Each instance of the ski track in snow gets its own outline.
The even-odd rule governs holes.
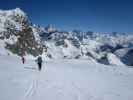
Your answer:
[[[0,100],[133,100],[133,85],[132,87],[133,81],[133,70],[132,68],[111,66],[107,66],[99,64],[95,64],[88,61],[82,60],[67,60],[49,61],[44,63],[42,71],[38,71],[37,69],[37,65],[32,61],[27,61],[26,64],[21,64],[21,62],[19,58],[6,56],[2,57],[0,55],[0,62],[2,66],[0,66],[0,79],[1,83],[0,88],[0,93],[7,94],[5,95],[0,95]],[[8,59],[8,61],[5,60]]]
[[[33,95],[33,94],[36,90],[36,84],[37,86],[36,81],[37,80],[33,80],[33,81],[26,92],[24,97],[27,98]]]
[[[35,73],[34,78],[31,82],[28,88],[26,89],[25,94],[23,99],[26,100],[30,98],[34,95],[35,95],[36,91],[37,91],[38,83],[38,79],[39,75],[36,74]],[[33,67],[23,67],[29,70],[30,71],[35,71],[37,74],[38,72],[37,68]],[[34,65],[29,65],[32,66]]]

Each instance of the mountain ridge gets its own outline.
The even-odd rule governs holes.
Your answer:
[[[117,32],[109,33],[98,33],[90,31],[86,32],[83,32],[79,30],[74,30],[70,32],[62,31],[57,29],[51,25],[47,26],[48,27],[43,27],[32,24],[28,17],[26,13],[19,8],[15,8],[17,9],[3,11],[5,10],[0,10],[0,40],[1,46],[0,44],[0,49],[3,49],[4,53],[3,52],[1,53],[0,51],[0,54],[7,54],[5,53],[12,54],[10,53],[16,54],[20,56],[26,56],[31,55],[35,57],[39,55],[41,55],[45,58],[52,59],[84,59],[93,60],[100,63],[107,64],[123,65],[125,64],[130,66],[133,65],[133,62],[128,60],[133,57],[133,51],[132,53],[133,47],[133,36],[132,34],[122,33],[115,33]],[[119,56],[118,55],[122,50],[126,52],[125,55]],[[114,62],[114,60],[119,60],[119,63]]]

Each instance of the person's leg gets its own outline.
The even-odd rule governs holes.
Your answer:
[[[38,63],[39,71],[41,70],[41,63]]]
[[[40,71],[42,68],[42,63],[40,63]]]
[[[38,70],[40,70],[40,64],[38,62]]]

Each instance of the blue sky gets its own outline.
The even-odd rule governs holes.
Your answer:
[[[48,24],[52,24],[58,28],[64,30],[68,30],[79,29],[85,31],[90,30],[98,32],[126,32],[133,33],[133,1],[131,0],[0,0],[0,9],[12,9],[18,7],[25,11],[33,23],[43,26],[47,26]]]

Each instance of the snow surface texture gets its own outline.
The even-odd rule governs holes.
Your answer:
[[[133,100],[133,69],[128,67],[120,66],[114,67],[116,66],[108,66],[96,63],[86,60],[56,60],[45,62],[43,64],[43,68],[41,72],[37,71],[37,66],[34,60],[28,60],[27,59],[26,64],[22,64],[21,59],[18,57],[4,56],[0,56],[0,64],[1,62],[0,69],[0,100]]]

